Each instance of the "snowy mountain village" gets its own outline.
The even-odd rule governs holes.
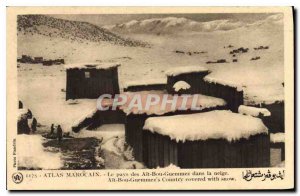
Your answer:
[[[284,134],[285,134],[283,89],[284,84],[280,77],[283,62],[280,35],[268,33],[270,29],[281,29],[281,17],[272,15],[253,23],[228,24],[228,29],[204,29],[209,22],[217,23],[221,21],[196,22],[199,28],[189,32],[181,31],[179,27],[186,29],[193,23],[190,19],[172,17],[148,19],[108,28],[100,27],[87,22],[67,20],[48,16],[29,15],[18,17],[18,94],[19,98],[17,123],[18,139],[18,165],[18,169],[122,169],[163,168],[167,167],[182,168],[236,168],[277,167],[284,166],[285,156]],[[247,33],[247,38],[244,42],[235,38]],[[140,32],[151,24],[145,34]],[[257,35],[269,38],[259,40]],[[154,29],[153,35],[149,29]],[[229,23],[223,21],[222,25]]]
[[[125,145],[132,150],[132,155],[136,161],[148,168],[166,167],[172,164],[181,168],[222,168],[255,167],[269,167],[271,162],[271,148],[279,149],[280,153],[279,163],[284,162],[283,121],[278,121],[279,116],[284,116],[283,103],[277,103],[254,106],[243,106],[243,91],[236,87],[216,81],[209,77],[210,71],[202,66],[187,66],[171,69],[166,72],[166,83],[159,83],[154,81],[129,84],[123,91],[128,97],[132,97],[136,94],[143,96],[140,101],[142,105],[146,104],[148,94],[155,94],[159,95],[168,94],[168,100],[172,100],[173,95],[187,95],[200,94],[196,104],[201,110],[191,110],[191,103],[183,110],[179,110],[183,100],[174,107],[161,109],[162,100],[151,104],[148,110],[131,107],[125,104],[121,105],[115,110],[110,107],[104,111],[97,110],[72,126],[72,131],[78,134],[82,129],[93,130],[105,125],[114,124],[125,124]],[[120,89],[118,81],[118,68],[121,64],[95,63],[66,65],[66,100],[87,99],[96,99],[104,94],[110,94],[114,96],[120,93]],[[23,108],[21,101],[19,105],[18,133],[30,133],[36,131],[37,122],[29,110]],[[71,135],[62,134],[58,127],[56,135],[52,127],[51,133],[44,137],[55,140],[57,139],[62,143],[71,139]],[[106,99],[106,105],[111,106],[112,100]],[[33,118],[30,129],[28,121]]]

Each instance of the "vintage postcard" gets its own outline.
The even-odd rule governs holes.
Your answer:
[[[294,189],[294,50],[293,7],[58,7],[7,7],[7,190],[231,190]]]

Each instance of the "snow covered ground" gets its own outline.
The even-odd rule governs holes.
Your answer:
[[[111,124],[109,125],[103,125],[96,129],[92,131],[87,130],[83,130],[78,133],[73,133],[72,135],[79,138],[94,137],[101,140],[101,146],[98,150],[99,152],[98,159],[103,159],[104,165],[106,169],[118,169],[122,168],[124,169],[145,168],[141,163],[134,161],[131,148],[124,144],[125,140],[125,128],[123,124]]]
[[[37,118],[38,122],[49,127],[53,123],[57,125],[61,124],[63,131],[67,132],[71,130],[72,125],[86,117],[96,109],[96,100],[82,99],[74,101],[65,101],[66,76],[64,68],[60,66],[45,67],[40,64],[20,64],[18,71],[18,95],[20,100],[32,111],[33,115]]]
[[[209,76],[214,78],[218,81],[222,81],[235,84],[244,87],[246,93],[247,101],[262,102],[266,100],[270,103],[270,97],[283,100],[283,91],[282,82],[284,81],[283,74],[283,26],[279,19],[279,23],[264,23],[260,25],[248,26],[227,31],[194,32],[194,31],[167,35],[131,34],[121,35],[131,38],[145,41],[151,44],[151,48],[131,47],[118,46],[103,42],[101,43],[87,42],[81,43],[60,38],[33,34],[18,34],[18,56],[25,54],[47,58],[64,58],[67,63],[92,62],[97,60],[104,61],[117,61],[122,64],[119,71],[121,86],[125,82],[133,80],[160,79],[165,78],[165,70],[176,67],[187,66],[203,66],[213,71]],[[232,63],[233,56],[228,53],[232,50],[240,47],[249,48],[249,53],[237,54],[238,62]],[[204,51],[207,53],[194,54],[190,55],[175,53],[175,50],[190,51]],[[219,59],[225,59],[230,63],[218,64],[206,64],[207,61],[213,61]],[[268,50],[254,50],[253,47],[264,46],[269,46]],[[250,61],[250,59],[259,55],[261,58],[255,61]],[[229,45],[233,45],[233,48],[223,48]],[[46,71],[45,75],[53,74]],[[56,69],[48,67],[44,69]],[[57,80],[62,82],[63,78]]]
[[[62,155],[60,152],[52,153],[54,152],[47,152],[42,145],[44,141],[43,137],[39,135],[27,135],[23,134],[21,135],[17,135],[17,147],[18,163],[18,167],[24,169],[58,169],[62,167],[63,163],[61,159]]]
[[[77,133],[72,133],[72,136],[80,138],[90,137],[94,137],[101,140],[104,143],[109,140],[116,137],[124,137],[125,132],[125,128],[123,124],[110,124],[108,125],[103,125],[94,130],[88,130],[84,129]]]

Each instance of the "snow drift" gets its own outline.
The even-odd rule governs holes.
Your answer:
[[[62,167],[63,166],[63,162],[61,159],[61,153],[54,153],[45,151],[44,147],[42,146],[43,140],[42,136],[38,135],[27,135],[23,134],[17,136],[17,143],[18,149],[17,147],[18,161],[18,167],[32,169],[58,169]]]

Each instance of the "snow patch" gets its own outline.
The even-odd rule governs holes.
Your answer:
[[[166,23],[166,27],[170,27],[186,23],[187,21],[188,23],[188,19],[182,17],[180,18],[172,17],[169,17],[162,19],[163,20],[161,21]]]
[[[168,170],[181,169],[181,168],[171,163],[170,165],[163,168],[157,167],[157,169],[164,169]]]
[[[188,140],[193,141],[197,140],[218,139],[225,139],[229,141],[238,140],[242,138],[248,139],[250,136],[260,134],[268,134],[268,130],[267,128],[260,119],[235,113],[228,110],[218,110],[209,112],[185,115],[181,115],[158,117],[151,117],[147,119],[143,128],[144,130],[148,130],[154,133],[155,132],[164,135],[168,136],[172,139],[179,141],[183,141]]]
[[[126,23],[125,24],[126,27],[130,27],[135,25],[139,22],[137,20],[133,20],[131,21],[130,21]]]
[[[93,137],[103,141],[104,142],[112,138],[121,137],[123,137],[125,133],[125,129],[124,124],[106,124],[108,125],[103,125],[93,130],[88,130],[84,129],[77,133],[71,132],[71,135],[74,137],[82,138]]]
[[[173,90],[174,88],[175,92],[177,92],[181,90],[186,90],[191,88],[191,87],[187,82],[183,81],[180,81],[176,82],[173,86]]]
[[[134,160],[134,158],[132,154],[132,148],[129,147],[125,145],[125,137],[123,132],[123,135],[120,135],[109,139],[101,145],[102,153],[104,160],[105,168],[110,169],[140,169],[145,168],[143,164],[138,162]]]
[[[268,109],[264,108],[258,108],[249,106],[241,105],[240,105],[238,109],[238,112],[245,115],[249,115],[255,117],[259,117],[257,116],[263,115],[264,117],[269,116],[271,116],[271,112]]]
[[[244,91],[245,93],[245,104],[272,104],[276,102],[283,102],[284,100],[284,87],[280,84],[279,84],[275,83],[277,84],[263,85],[259,85],[247,86]]]
[[[63,167],[63,162],[61,159],[61,153],[45,152],[43,145],[42,147],[43,140],[42,136],[38,135],[27,135],[23,134],[21,135],[17,135],[17,139],[18,167],[21,167],[35,169],[58,169],[62,167]]]
[[[116,137],[112,138],[111,138],[106,141],[106,142],[101,145],[101,148],[104,150],[114,153],[116,155],[121,156],[121,153],[115,144],[116,143],[118,138]]]
[[[285,141],[285,133],[280,133],[280,132],[278,133],[274,133],[276,134],[272,133],[270,135],[270,139],[271,143],[284,143]]]
[[[142,163],[135,161],[125,161],[120,164],[120,169],[144,169],[145,167]]]

